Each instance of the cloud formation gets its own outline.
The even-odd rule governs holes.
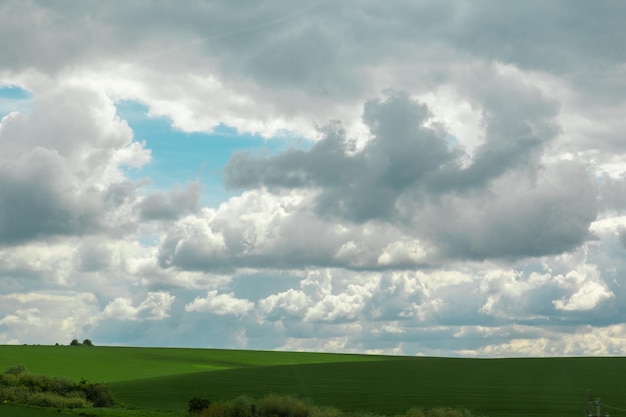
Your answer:
[[[553,1],[512,4],[493,0],[471,3],[460,1],[274,1],[234,6],[226,2],[190,2],[184,5],[110,1],[105,4],[8,0],[0,4],[0,280],[0,343],[52,343],[87,337],[99,344],[172,345],[458,356],[589,355],[625,355],[623,316],[626,227],[625,66],[623,4],[618,2]],[[207,144],[196,177],[180,179],[167,156],[190,142]],[[225,158],[219,140],[243,148]]]

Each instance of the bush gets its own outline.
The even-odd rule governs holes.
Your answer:
[[[0,386],[15,386],[19,385],[20,378],[18,375],[10,374],[6,374],[0,375]]]
[[[15,366],[10,373],[0,374],[0,401],[10,402],[47,407],[66,408],[89,407],[93,406],[100,407],[106,407],[114,405],[114,400],[108,385],[101,383],[92,384],[83,379],[79,385],[65,378],[52,378],[45,376],[25,373],[22,368]]]
[[[33,392],[48,391],[49,379],[50,378],[40,375],[24,374],[19,377],[19,384],[26,387]]]
[[[43,407],[66,408],[87,408],[92,406],[86,399],[79,397],[65,397],[57,394],[44,392],[32,394],[28,400],[28,404],[31,405]]]
[[[83,379],[78,387],[81,392],[85,395],[86,399],[90,402],[96,407],[109,407],[115,404],[114,399],[109,387],[105,384],[101,383],[90,383]]]
[[[28,398],[30,394],[29,390],[25,387],[21,386],[2,386],[0,389],[0,400],[5,401],[19,403],[25,403]]]
[[[188,412],[191,414],[199,414],[204,410],[209,407],[210,403],[211,402],[207,399],[202,398],[198,397],[194,397],[188,401]]]
[[[344,413],[342,413],[339,409],[331,407],[316,407],[312,410],[311,417],[344,417]]]
[[[397,417],[426,417],[425,411],[421,408],[415,407],[411,408],[400,415]]]
[[[50,378],[47,384],[47,390],[57,394],[62,395],[70,396],[78,392],[76,384],[72,381],[64,378]]]
[[[230,404],[227,402],[218,402],[214,403],[209,403],[207,408],[203,409],[201,413],[202,417],[229,417],[230,413]]]
[[[302,401],[294,397],[283,395],[268,395],[259,401],[258,410],[258,415],[261,417],[309,417],[310,413],[310,407]]]
[[[452,408],[446,407],[438,407],[428,411],[427,417],[469,417],[471,414],[466,410]]]
[[[248,397],[242,396],[230,402],[229,417],[248,417],[255,416],[256,412],[256,406],[255,401]]]
[[[386,417],[380,414],[366,411],[345,412],[332,407],[318,407],[292,396],[272,394],[257,400],[244,396],[228,401],[211,402],[205,399],[197,397],[189,400],[188,409],[191,415],[200,415],[204,417]],[[446,407],[440,407],[427,410],[415,407],[393,417],[473,417],[468,410]]]
[[[8,368],[5,372],[5,374],[17,375],[21,375],[29,373],[26,367],[26,366],[22,364],[17,364],[19,365],[14,365]]]

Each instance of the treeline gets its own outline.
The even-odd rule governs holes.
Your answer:
[[[77,340],[79,339],[74,339],[70,342],[70,346],[90,346],[88,347],[94,346],[91,340],[89,339],[85,339],[82,343]]]
[[[239,397],[233,400],[214,402],[207,399],[196,397],[189,400],[188,409],[190,415],[200,417],[385,417],[371,412],[344,412],[335,408],[318,406],[292,396],[282,395],[270,395],[257,399],[246,397]],[[392,417],[476,417],[469,411],[464,409],[441,407],[426,409],[415,407]]]
[[[18,365],[8,368],[0,377],[0,404],[19,404],[59,408],[57,409],[72,408],[108,407],[115,404],[111,391],[108,386],[102,383],[91,383],[83,379],[79,383],[63,378],[53,378],[41,375],[30,374],[24,365]]]

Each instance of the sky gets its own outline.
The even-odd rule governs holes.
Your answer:
[[[0,0],[0,344],[66,344],[89,337],[96,345],[158,346],[474,357],[626,355],[626,47],[626,2],[570,0],[507,2],[496,0],[400,0],[146,1],[70,1]]]

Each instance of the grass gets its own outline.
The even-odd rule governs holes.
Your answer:
[[[271,365],[278,365],[375,360],[376,356],[352,355],[334,355],[314,353],[206,349],[112,347],[5,345],[0,347],[0,372],[15,364],[24,363],[31,373],[52,376],[60,376],[77,381],[83,378],[93,381],[104,382],[120,381],[154,377],[241,368],[260,367]]]
[[[626,358],[453,359],[449,358],[397,357],[303,353],[218,350],[92,347],[0,346],[0,371],[18,363],[24,363],[30,372],[77,379],[85,378],[95,382],[108,382],[119,400],[128,407],[145,410],[140,415],[124,409],[90,412],[95,416],[149,415],[150,410],[161,410],[156,415],[183,415],[190,397],[201,396],[216,400],[232,399],[243,394],[258,397],[271,393],[295,394],[322,406],[331,406],[348,411],[368,411],[389,415],[400,413],[414,406],[429,408],[443,406],[466,408],[478,414],[494,417],[529,417],[582,416],[586,406],[586,395],[589,388],[606,403],[621,408],[626,408],[626,387],[623,382],[626,371]],[[605,409],[614,417],[626,416],[626,412]],[[5,408],[0,408],[0,415],[4,415]]]

